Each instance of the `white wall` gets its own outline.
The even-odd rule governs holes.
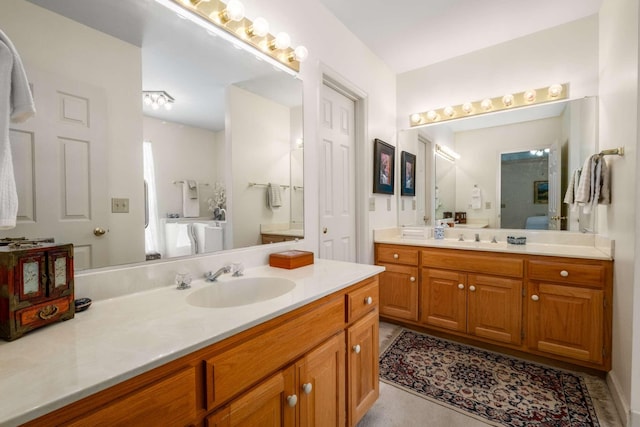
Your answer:
[[[233,247],[242,247],[261,244],[260,224],[290,223],[290,202],[291,188],[281,188],[282,204],[280,208],[270,209],[267,204],[267,188],[263,186],[248,186],[249,182],[264,184],[273,183],[282,186],[290,186],[291,118],[290,108],[232,85],[229,89],[230,109],[230,138],[227,145],[232,154],[231,167],[233,173],[232,194],[233,200],[229,214],[232,220],[233,236]]]
[[[159,217],[164,218],[169,213],[176,213],[183,216],[182,201],[182,185],[173,183],[179,181],[196,180],[199,184],[200,217],[212,217],[212,212],[208,211],[208,205],[207,200],[212,196],[214,183],[224,181],[224,170],[218,167],[219,160],[216,133],[212,131],[157,119],[145,116],[143,120],[143,130],[144,140],[152,143],[155,167]]]
[[[141,54],[139,48],[84,26],[22,0],[2,0],[0,4],[0,27],[13,42],[20,54],[28,73],[31,66],[105,89],[108,121],[107,132],[108,156],[105,160],[108,170],[109,199],[113,197],[130,199],[130,214],[109,214],[109,223],[101,226],[108,229],[109,263],[113,265],[144,260],[143,185],[130,185],[135,182],[141,183],[143,178],[142,164],[141,81]],[[126,67],[121,66],[122,62],[127,63]]]
[[[638,97],[638,35],[639,9],[637,0],[604,0],[599,14],[600,36],[599,63],[600,85],[599,123],[601,148],[625,147],[625,156],[621,158],[611,156],[607,158],[612,172],[612,205],[598,209],[599,229],[615,240],[615,256],[613,306],[613,368],[609,376],[609,385],[617,400],[619,412],[628,418],[630,410],[632,419],[627,425],[640,426],[640,275],[640,261],[637,250],[640,244],[640,187],[638,183]]]

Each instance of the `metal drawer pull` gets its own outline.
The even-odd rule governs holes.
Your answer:
[[[353,351],[357,354],[359,354],[361,350],[361,349],[360,345],[357,345],[353,346]]]
[[[297,397],[295,394],[287,397],[287,402],[290,407],[295,407],[297,403]]]
[[[534,295],[531,296],[531,298],[533,301],[537,301],[539,300],[539,296],[534,294]]]
[[[458,288],[462,290],[463,289],[465,288],[465,285],[461,283],[459,285],[458,283]]]
[[[48,305],[38,312],[38,317],[43,320],[47,320],[52,318],[57,315],[57,314],[59,310],[58,306],[54,305]]]
[[[371,305],[373,302],[373,298],[370,296],[369,296],[365,298],[364,301],[366,305]]]
[[[563,277],[567,277],[569,276],[569,272],[565,270],[562,270],[560,273],[561,276]]]
[[[474,291],[476,290],[475,285],[474,287],[473,285],[469,287],[469,290],[473,292]]]

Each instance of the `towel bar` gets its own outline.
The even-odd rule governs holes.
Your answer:
[[[250,182],[248,183],[249,187],[259,186],[260,187],[268,187],[269,184],[265,184],[252,182]],[[289,188],[289,185],[280,185],[281,188],[285,188],[285,189]]]

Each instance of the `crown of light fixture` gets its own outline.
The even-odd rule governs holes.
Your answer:
[[[269,33],[269,24],[265,18],[259,17],[252,21],[245,17],[245,8],[239,0],[229,0],[226,4],[220,0],[155,0],[159,3],[177,12],[180,16],[184,17],[205,28],[213,34],[221,36],[235,45],[252,53],[261,59],[276,60],[273,64],[282,70],[294,75],[300,71],[300,64],[308,57],[308,50],[303,46],[291,47],[291,38],[287,33],[281,32],[274,36]]]
[[[166,92],[164,91],[143,91],[142,93],[144,105],[151,107],[153,110],[157,110],[162,107],[166,110],[171,110],[175,99]]]
[[[568,97],[569,84],[554,84],[548,87],[537,89],[531,89],[518,93],[511,94],[511,93],[498,97],[490,98],[485,98],[480,101],[468,102],[458,105],[429,110],[425,112],[411,114],[409,118],[411,127],[421,126],[433,123],[437,123],[481,114],[522,107],[565,99]]]

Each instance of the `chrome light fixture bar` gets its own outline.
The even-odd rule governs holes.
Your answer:
[[[435,154],[453,163],[458,159],[460,158],[460,155],[456,152],[445,146],[442,146],[438,144],[435,144]]]
[[[188,19],[206,30],[228,41],[237,47],[243,49],[268,62],[278,69],[296,77],[300,69],[300,63],[304,61],[308,55],[307,49],[302,45],[294,49],[290,47],[290,37],[285,32],[274,36],[268,32],[268,24],[264,18],[256,18],[254,22],[244,17],[244,8],[239,0],[230,0],[226,4],[219,0],[155,0],[159,3],[173,11],[183,18]]]
[[[148,106],[157,111],[161,106],[166,110],[171,110],[175,99],[165,91],[143,91],[143,101],[144,105]]]
[[[409,118],[410,123],[410,127],[415,127],[489,113],[499,111],[519,108],[566,99],[568,95],[569,84],[554,84],[547,87],[536,89],[532,89],[517,93],[509,93],[502,96],[490,98],[472,102],[466,102],[462,104],[453,106],[449,106],[424,112],[411,114]]]

